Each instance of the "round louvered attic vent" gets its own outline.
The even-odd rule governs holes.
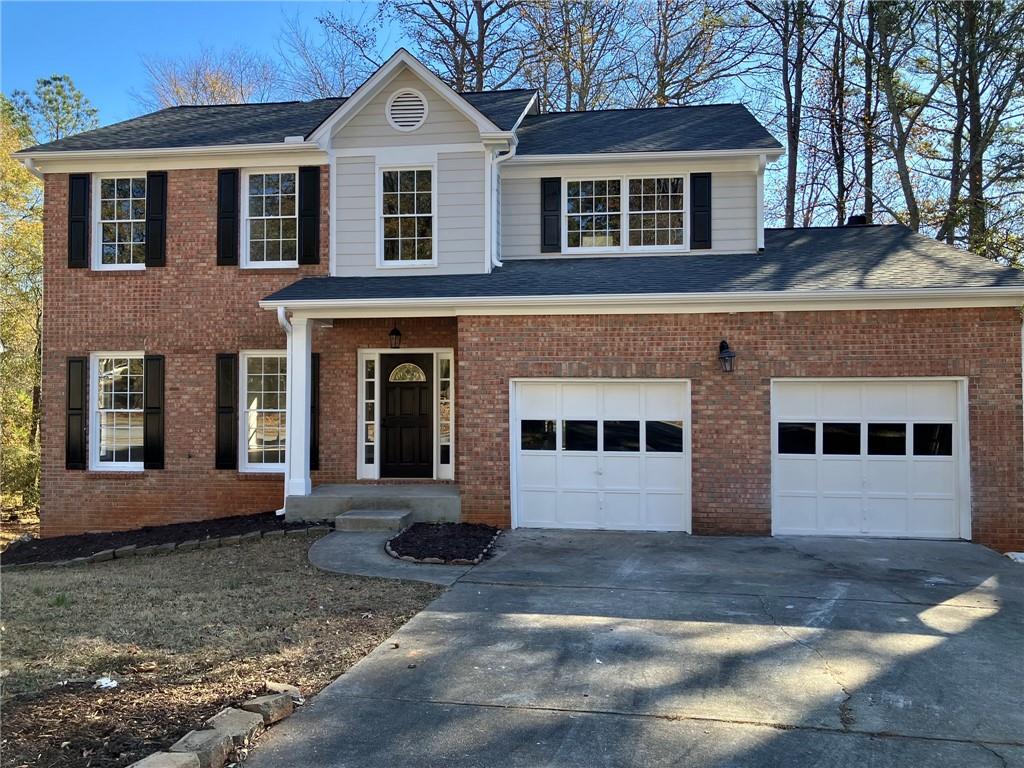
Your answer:
[[[387,118],[392,127],[403,132],[413,131],[422,125],[427,115],[427,104],[423,95],[418,91],[411,89],[403,89],[392,95],[387,104]]]

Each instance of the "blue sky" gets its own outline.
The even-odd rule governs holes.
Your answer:
[[[6,94],[15,89],[31,90],[37,78],[66,72],[99,110],[101,125],[122,120],[144,112],[131,94],[143,90],[145,79],[140,63],[142,55],[162,57],[192,54],[204,46],[219,49],[246,46],[276,56],[275,47],[283,19],[299,13],[308,25],[315,25],[315,17],[326,10],[358,12],[363,3],[275,2],[35,2],[3,0],[0,7],[0,88]]]

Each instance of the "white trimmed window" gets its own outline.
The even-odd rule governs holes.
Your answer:
[[[242,237],[243,267],[297,267],[297,169],[255,170],[245,172],[243,182],[246,198],[243,208]]]
[[[240,465],[243,471],[283,471],[285,466],[287,369],[285,352],[267,351],[241,352],[241,366],[243,374],[240,378],[242,410],[241,416]]]
[[[127,174],[122,176],[99,176],[95,178],[93,194],[96,201],[94,227],[94,269],[136,269],[145,267],[146,249],[146,203],[147,181],[145,174],[133,175]]]
[[[689,235],[686,223],[686,190],[688,179],[686,174],[671,176],[629,177],[594,179],[569,179],[565,180],[563,220],[565,251],[608,251],[689,250]]]
[[[91,357],[91,388],[93,405],[90,453],[90,467],[94,470],[118,470],[137,471],[143,469],[144,429],[144,354],[134,353],[98,353]]]
[[[566,203],[567,247],[572,248],[618,248],[621,243],[621,181],[617,179],[569,181],[566,186]]]
[[[628,243],[629,247],[648,246],[685,246],[684,193],[685,177],[654,177],[656,178],[628,179]]]
[[[381,264],[389,266],[401,266],[435,264],[435,225],[433,183],[434,170],[429,167],[380,170],[380,218]]]

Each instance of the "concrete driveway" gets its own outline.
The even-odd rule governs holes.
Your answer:
[[[468,573],[391,638],[264,739],[246,764],[254,768],[297,766],[417,767],[422,766],[719,766],[856,766],[1024,766],[1024,569],[982,547],[964,543],[800,538],[706,538],[672,534],[515,531],[503,536],[496,556]]]

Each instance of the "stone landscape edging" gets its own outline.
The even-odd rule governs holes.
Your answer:
[[[419,564],[452,565],[478,565],[492,548],[501,532],[500,528],[485,546],[477,557],[473,559],[458,558],[447,561],[437,557],[418,558],[408,555],[400,555],[391,549],[390,542],[399,536],[411,527],[410,525],[403,528],[385,542],[385,550],[387,554],[396,559]]]
[[[301,528],[279,529],[267,531],[252,531],[247,533],[206,539],[191,539],[178,542],[170,542],[140,546],[132,544],[113,549],[102,550],[87,556],[82,556],[60,561],[42,561],[4,565],[0,555],[0,570],[7,572],[32,569],[76,566],[140,556],[167,554],[174,551],[189,551],[197,549],[211,549],[269,537],[307,535],[332,529],[324,524]]]
[[[222,768],[231,757],[236,763],[244,761],[255,738],[272,725],[292,715],[296,706],[303,703],[304,699],[296,687],[267,682],[265,694],[248,700],[237,707],[227,707],[206,720],[202,729],[189,731],[166,750],[155,752],[129,765],[128,768]]]

